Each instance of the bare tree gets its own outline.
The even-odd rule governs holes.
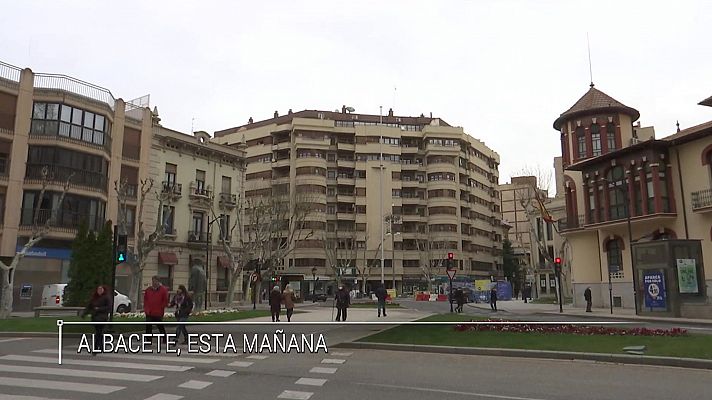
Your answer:
[[[444,253],[443,249],[438,247],[438,242],[434,241],[430,233],[426,233],[424,237],[418,237],[416,240],[417,248],[419,256],[419,262],[422,275],[428,286],[428,292],[432,294],[433,286],[433,279],[437,274],[438,270],[443,266]]]
[[[313,200],[307,193],[296,193],[292,195],[280,194],[269,196],[251,196],[245,198],[245,240],[249,243],[254,255],[260,261],[261,269],[265,270],[263,278],[268,278],[272,276],[276,267],[289,255],[293,252],[296,242],[306,240],[312,237],[314,233],[312,229],[305,229],[305,221],[312,212]]]
[[[358,275],[361,281],[361,292],[365,294],[366,288],[366,284],[371,275],[371,273],[376,264],[380,262],[379,253],[381,249],[382,243],[379,243],[377,247],[373,251],[373,257],[369,260],[368,255],[368,251],[366,247],[368,243],[368,234],[366,234],[362,250],[362,257],[358,257],[359,252],[357,250],[357,259],[355,267]],[[362,260],[362,266],[359,267],[359,260]]]
[[[129,296],[134,305],[139,305],[139,297],[144,271],[149,254],[166,235],[166,224],[171,217],[171,211],[169,207],[164,215],[163,205],[171,204],[174,187],[170,186],[162,187],[154,191],[154,181],[151,177],[140,181],[140,190],[136,193],[138,206],[136,218],[139,227],[135,230],[135,250],[134,257],[130,257],[127,263],[130,267],[131,281]],[[130,187],[126,180],[120,181],[115,181],[115,190],[118,196],[120,205],[119,228],[121,232],[127,232],[130,225],[127,220],[127,199],[130,193]],[[155,227],[152,232],[148,233],[144,226],[143,216],[146,198],[152,194],[155,195],[158,205],[156,211],[157,216]]]
[[[34,246],[46,236],[57,217],[65,196],[70,187],[71,180],[73,177],[74,173],[70,174],[64,183],[63,188],[58,201],[50,211],[49,215],[41,215],[41,206],[49,181],[56,178],[49,173],[49,169],[46,165],[42,170],[42,186],[37,203],[33,211],[32,220],[32,230],[29,238],[20,251],[16,253],[9,265],[0,260],[0,272],[1,290],[2,294],[0,300],[0,319],[8,319],[12,313],[13,305],[13,295],[14,279],[15,273],[20,263],[27,253]]]
[[[348,231],[346,237],[339,237],[340,230],[337,226],[333,235],[325,231],[323,242],[326,260],[333,273],[336,278],[337,286],[341,284],[341,278],[345,270],[351,268],[355,268],[357,260],[357,237],[355,227]]]

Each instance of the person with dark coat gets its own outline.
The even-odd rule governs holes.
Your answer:
[[[287,316],[288,322],[291,322],[291,318],[294,312],[296,297],[294,291],[291,287],[291,285],[287,284],[282,294],[282,301],[285,307]]]
[[[587,288],[584,293],[584,297],[586,302],[586,312],[592,312],[592,293],[590,287],[587,287]]]
[[[457,303],[457,307],[456,311],[459,313],[463,313],[463,306],[465,302],[465,296],[464,292],[462,288],[458,288],[455,292],[455,299]]]
[[[269,295],[269,303],[273,322],[280,322],[281,305],[282,301],[282,294],[278,285],[275,285]]]
[[[186,322],[193,309],[194,305],[192,298],[184,285],[179,285],[179,288],[170,305],[176,307],[175,316],[177,322]],[[183,333],[184,337],[183,344],[188,344],[188,332],[185,324],[179,324],[176,328],[176,340],[180,339],[180,334]]]
[[[145,333],[150,336],[153,332],[151,322],[162,322],[165,313],[165,309],[168,305],[168,291],[166,287],[161,284],[158,276],[152,276],[152,285],[145,290],[144,295],[144,308],[145,318],[147,323]],[[160,324],[156,324],[158,330],[160,334],[166,337],[166,333],[164,325]],[[147,342],[151,343],[152,339]]]
[[[95,355],[103,350],[104,338],[104,331],[105,325],[101,322],[107,322],[113,305],[113,301],[110,295],[110,289],[105,285],[97,287],[92,294],[89,303],[81,314],[83,319],[87,314],[91,314],[91,318],[92,322],[97,322],[94,326],[95,330],[94,343],[94,352],[91,353]]]
[[[386,290],[383,285],[379,285],[374,294],[375,294],[376,297],[378,302],[378,317],[381,317],[381,310],[382,312],[384,317],[386,317],[386,299],[388,295]]]
[[[491,308],[493,311],[497,311],[497,291],[496,287],[493,287],[490,292],[490,302]]]
[[[337,312],[336,321],[346,321],[347,317],[347,309],[350,304],[350,297],[349,293],[344,286],[340,286],[338,291],[336,293],[336,304]]]

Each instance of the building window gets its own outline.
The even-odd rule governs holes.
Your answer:
[[[9,155],[5,153],[0,153],[0,175],[7,175],[8,173],[8,161]]]
[[[136,206],[126,206],[125,211],[126,231],[128,235],[133,236],[135,233]]]
[[[4,223],[4,219],[5,201],[5,194],[3,193],[1,194],[0,195],[0,225],[1,227]]]
[[[553,240],[553,232],[552,228],[553,224],[551,222],[547,222],[546,226],[547,238],[549,241]]]
[[[219,219],[220,239],[223,240],[229,240],[230,238],[230,232],[231,228],[230,221],[230,215],[222,214]]]
[[[230,194],[232,193],[231,186],[231,178],[227,176],[222,176],[222,193],[226,194]]]
[[[616,166],[611,169],[608,174],[609,206],[609,215],[611,220],[615,220],[627,217],[626,192],[627,188],[626,187],[624,169],[620,166]]]
[[[607,242],[606,247],[607,255],[607,259],[609,271],[613,272],[618,271],[619,273],[622,269],[622,248],[621,244],[620,239],[615,239]]]
[[[597,156],[601,155],[601,140],[600,127],[596,124],[592,124],[590,128],[592,140],[592,156]]]
[[[172,291],[173,281],[172,283],[173,273],[173,266],[165,264],[158,264],[157,272],[157,276],[162,285],[166,286],[168,291]]]
[[[170,188],[175,186],[176,182],[177,169],[177,165],[174,164],[166,163],[165,168],[165,174],[164,178],[165,180],[164,185],[166,188]]]
[[[536,220],[537,237],[539,240],[543,239],[543,229],[542,222],[541,218],[537,217]]]
[[[204,194],[205,192],[205,181],[206,177],[205,175],[205,171],[200,170],[196,170],[196,183],[195,190],[196,194]]]
[[[201,212],[194,212],[192,218],[192,231],[195,233],[202,233],[203,227],[204,214]]]
[[[584,127],[580,127],[576,129],[577,148],[578,152],[578,158],[583,158],[587,157],[586,140]]]
[[[29,146],[28,153],[25,178],[35,180],[43,179],[42,171],[45,166],[49,167],[50,180],[64,183],[69,176],[73,173],[72,184],[90,187],[107,191],[108,162],[102,157],[57,147]]]
[[[653,180],[652,169],[649,164],[646,164],[645,169],[646,175],[647,197],[647,203],[648,213],[652,214],[656,212],[655,207],[655,193]]]
[[[640,177],[636,175],[633,181],[634,181],[633,187],[634,197],[635,211],[635,215],[643,215],[642,203],[643,204],[642,194],[642,190],[640,182]]]
[[[613,123],[609,123],[606,127],[607,142],[608,152],[610,152],[616,149],[615,130],[615,126]]]
[[[68,137],[101,146],[105,144],[105,139],[109,131],[108,122],[104,116],[66,105],[53,103],[35,103],[33,107],[32,122],[30,133],[38,135],[58,135]]]
[[[659,172],[659,196],[661,200],[662,212],[670,212],[670,202],[667,183],[666,172],[664,169],[665,167],[664,164]]]
[[[596,208],[595,197],[595,193],[593,189],[589,189],[589,222],[592,223],[596,222]]]
[[[162,221],[164,229],[164,233],[170,235],[174,234],[174,221],[175,207],[166,205],[164,205],[162,212]]]

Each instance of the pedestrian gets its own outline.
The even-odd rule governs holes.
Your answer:
[[[347,317],[347,309],[350,304],[350,297],[348,292],[342,284],[336,294],[336,302],[337,314],[336,321],[346,321]]]
[[[463,307],[465,300],[465,296],[464,292],[462,288],[458,288],[455,293],[455,296],[457,304],[457,310],[458,314],[463,312]]]
[[[385,288],[381,283],[375,291],[375,295],[377,299],[378,305],[377,304],[378,310],[378,317],[381,317],[381,312],[383,313],[383,317],[386,317],[386,299],[388,295]]]
[[[584,293],[584,297],[586,302],[586,312],[592,312],[592,293],[590,287],[587,287],[587,288]]]
[[[152,276],[152,285],[145,290],[144,295],[144,308],[145,318],[147,323],[145,333],[148,335],[152,335],[153,331],[151,322],[162,322],[168,302],[168,291],[166,287],[161,284],[158,276]],[[162,324],[155,324],[160,334],[167,340],[165,328]],[[152,343],[152,338],[149,338],[148,343]]]
[[[280,322],[280,316],[281,308],[282,296],[279,285],[275,285],[270,293],[269,298],[269,302],[271,313],[273,323],[274,322]]]
[[[524,293],[523,294],[524,299],[524,303],[528,303],[528,299],[530,298],[531,288],[529,285],[526,285],[523,289]]]
[[[194,305],[192,298],[184,285],[180,285],[170,305],[176,307],[175,316],[177,322],[186,322],[192,312]],[[176,328],[176,341],[180,338],[181,333],[183,333],[184,339],[182,344],[188,344],[188,332],[185,324],[178,324]]]
[[[497,311],[497,291],[496,287],[493,287],[490,292],[490,302],[491,308],[493,311]]]
[[[287,284],[283,293],[282,294],[282,302],[285,306],[288,322],[291,322],[291,316],[293,315],[295,304],[294,304],[296,300],[294,292],[289,284]]]
[[[82,319],[88,314],[91,314],[91,322],[97,322],[94,326],[95,330],[94,341],[94,350],[92,353],[93,356],[102,351],[104,342],[104,332],[105,324],[101,323],[108,321],[108,317],[112,307],[113,303],[111,296],[109,295],[110,291],[108,287],[104,285],[97,287],[92,294],[88,304],[82,313]]]

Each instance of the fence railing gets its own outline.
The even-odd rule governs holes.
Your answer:
[[[41,226],[50,221],[50,228],[61,228],[73,230],[77,229],[82,223],[86,223],[90,229],[96,229],[97,215],[85,212],[76,212],[58,209],[53,219],[51,210],[47,209],[39,209],[37,215],[37,225]],[[23,208],[21,217],[21,226],[34,226],[34,214],[35,210],[32,208]]]
[[[189,231],[188,234],[188,242],[197,243],[205,243],[207,239],[207,234],[206,232],[198,231]]]
[[[585,223],[585,215],[580,214],[573,218],[568,217],[558,221],[558,227],[559,231],[571,230],[572,229],[582,228]]]
[[[80,96],[104,103],[108,105],[113,111],[115,104],[115,98],[108,89],[64,75],[53,74],[37,73],[34,78],[34,88],[60,90],[76,94]]]
[[[705,190],[697,191],[691,193],[692,201],[692,206],[693,210],[699,209],[712,206],[712,189],[707,189]]]
[[[0,78],[16,82],[19,82],[21,74],[22,69],[18,67],[0,61]]]
[[[46,166],[48,172],[47,179],[52,182],[59,182],[63,184],[71,175],[70,184],[73,185],[84,186],[102,190],[103,192],[107,192],[107,177],[101,174],[83,170],[54,165],[34,164],[27,164],[25,180],[40,180],[44,179],[43,170]]]

